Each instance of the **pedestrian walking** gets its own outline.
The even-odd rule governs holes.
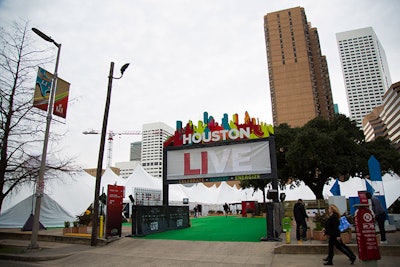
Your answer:
[[[197,216],[198,208],[196,204],[194,207],[194,218],[198,217]]]
[[[225,201],[225,204],[223,206],[224,211],[227,218],[227,215],[229,211],[229,207],[227,203]]]
[[[302,199],[298,199],[298,201],[294,206],[293,210],[294,216],[296,223],[296,237],[299,242],[300,238],[302,238],[303,242],[307,240],[306,236],[307,232],[307,228],[306,218],[308,221],[308,216],[305,209]]]
[[[366,193],[367,198],[371,200],[372,209],[374,213],[376,222],[377,222],[379,229],[381,238],[381,242],[382,244],[386,244],[387,242],[385,228],[386,213],[379,199],[375,196],[374,196],[369,192]]]
[[[340,232],[339,228],[340,222],[340,214],[338,209],[336,205],[330,205],[328,209],[329,217],[325,225],[325,230],[324,228],[325,233],[328,237],[328,256],[322,260],[326,261],[323,265],[333,265],[334,245],[340,251],[346,255],[350,260],[352,265],[356,259],[356,257],[350,248],[343,243],[340,237]]]

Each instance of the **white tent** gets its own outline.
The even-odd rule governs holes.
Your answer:
[[[352,197],[358,197],[358,191],[366,191],[366,181],[373,187],[377,194],[384,195],[387,207],[390,207],[400,196],[400,177],[396,174],[385,174],[382,178],[382,182],[372,181],[356,177],[352,177],[347,181],[343,182],[339,182],[340,189],[341,195],[347,198]],[[330,191],[336,180],[332,179],[329,183],[324,186],[323,193],[324,198],[327,198],[333,194]]]
[[[388,180],[384,182],[384,191],[385,199],[387,207],[390,207],[400,196],[400,178],[397,180]]]
[[[104,192],[107,194],[108,185],[115,185],[124,186],[126,182],[126,180],[121,177],[117,175],[108,167],[103,174],[101,178],[101,184],[100,189],[103,190],[104,188]]]
[[[188,195],[183,191],[182,186],[181,184],[172,184],[170,185],[169,186],[169,202],[172,203],[182,204],[184,198],[188,198]]]
[[[240,202],[243,200],[241,192],[235,188],[234,188],[230,186],[225,182],[221,182],[221,185],[216,189],[217,195],[217,197],[215,203],[219,204],[230,203],[235,203]]]
[[[71,176],[61,173],[60,178],[54,179],[49,179],[45,177],[45,190],[41,205],[41,211],[39,221],[46,227],[62,227],[65,221],[71,222],[76,220],[76,216],[84,212],[90,205],[93,201],[94,193],[94,182],[91,188],[90,181],[95,181],[87,172],[82,172],[78,174]],[[0,216],[0,228],[18,228],[23,227],[30,215],[34,212],[35,202],[36,198],[34,194],[35,183],[24,183],[19,190],[7,196],[3,202],[2,209]]]
[[[63,226],[64,221],[75,221],[77,216],[84,212],[89,205],[93,202],[95,182],[95,178],[84,172],[71,177],[67,174],[61,175],[61,179],[46,179],[45,188],[45,193],[42,200],[40,222],[47,227]],[[207,187],[201,183],[189,185],[175,184],[169,186],[169,197],[170,203],[182,203],[183,198],[188,198],[190,202],[189,207],[199,204],[203,205],[203,214],[207,214],[209,209],[222,210],[223,203],[239,203],[246,200],[263,202],[263,196],[260,189],[253,193],[253,189],[238,189],[236,186],[232,187],[223,181],[220,186]],[[33,211],[35,203],[34,190],[34,183],[23,185],[14,195],[7,196],[3,202],[2,211],[0,215],[0,228],[18,228],[23,226]],[[125,201],[129,202],[129,195],[134,194],[134,188],[144,188],[162,191],[162,180],[151,176],[139,164],[131,176],[125,180],[116,175],[108,168],[102,176],[101,186],[106,192],[108,184],[125,185]],[[385,195],[387,206],[391,205],[400,195],[400,176],[387,174],[383,178],[383,182],[370,182],[374,189]],[[299,185],[285,186],[279,193],[285,192],[287,200],[296,200],[300,198],[308,200],[315,199],[315,195],[302,181]],[[347,197],[356,196],[359,190],[366,190],[365,180],[358,178],[352,178],[345,182],[339,182],[342,195]],[[324,188],[323,194],[326,199],[332,195],[330,189],[335,181],[332,179]]]
[[[302,180],[298,186],[296,186],[294,182],[292,184],[288,185],[285,186],[284,190],[280,191],[280,193],[285,193],[286,195],[285,201],[294,200],[302,199],[305,200],[315,200],[316,198],[315,194],[312,191]]]
[[[134,195],[134,189],[137,188],[142,188],[158,190],[162,190],[162,180],[154,177],[149,174],[145,171],[141,165],[137,165],[133,172],[127,179],[124,185],[125,187],[125,197],[124,201],[129,203],[129,195]]]
[[[263,195],[260,189],[253,193],[253,189],[239,189],[236,187],[231,187],[226,182],[222,182],[219,187],[215,186],[207,187],[201,183],[181,185],[183,184],[173,184],[169,185],[169,199],[170,203],[182,203],[183,198],[188,198],[191,203],[204,204],[221,205],[225,203],[237,203],[246,200],[252,200],[260,202],[263,202]],[[125,202],[129,202],[128,196],[134,193],[134,188],[144,188],[149,189],[162,190],[162,180],[152,176],[145,171],[141,165],[138,165],[125,183]],[[284,191],[280,191],[286,193],[286,200],[297,200],[300,196],[304,199],[315,199],[315,196],[308,186],[303,183],[293,189],[286,188]]]
[[[190,202],[205,203],[211,203],[215,204],[216,196],[215,188],[213,191],[213,187],[209,188],[205,186],[205,185],[201,183],[197,183],[190,186],[182,185],[181,186],[182,191],[188,196]]]

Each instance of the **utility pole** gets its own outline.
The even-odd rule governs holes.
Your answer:
[[[41,163],[39,172],[39,176],[36,185],[36,197],[35,210],[32,228],[31,242],[28,248],[31,249],[36,249],[40,247],[37,243],[38,239],[39,223],[41,204],[41,202],[44,192],[44,176],[46,168],[46,164],[47,150],[49,138],[52,116],[55,94],[57,87],[57,76],[58,66],[60,55],[61,45],[56,42],[50,37],[35,28],[32,28],[33,31],[42,38],[47,41],[55,44],[58,49],[55,67],[53,79],[51,86],[50,93],[47,110],[46,125],[42,154]]]
[[[124,72],[129,65],[129,62],[121,67],[121,76],[118,78],[113,78],[114,66],[114,62],[111,61],[109,74],[108,79],[108,86],[107,95],[104,114],[103,121],[100,144],[96,176],[95,193],[93,206],[92,225],[91,242],[91,246],[97,246],[97,239],[98,233],[97,229],[98,225],[99,209],[99,199],[101,180],[102,171],[102,167],[104,152],[105,143],[107,130],[108,117],[111,97],[112,85],[112,80],[122,78]]]

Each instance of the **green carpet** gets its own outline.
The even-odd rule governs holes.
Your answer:
[[[183,229],[166,231],[166,232],[152,234],[139,238],[150,239],[183,240],[200,241],[220,241],[243,242],[259,242],[261,238],[266,236],[266,218],[245,218],[234,216],[205,216],[207,217],[191,218],[191,227]]]

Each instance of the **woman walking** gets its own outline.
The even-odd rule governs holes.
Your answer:
[[[340,251],[346,255],[350,260],[352,265],[356,259],[356,257],[350,248],[344,244],[340,238],[340,234],[339,227],[340,214],[338,208],[334,205],[330,205],[328,209],[329,217],[326,223],[325,228],[325,233],[328,237],[328,257],[322,260],[326,261],[323,265],[333,265],[333,262],[332,262],[334,254],[334,245]]]

